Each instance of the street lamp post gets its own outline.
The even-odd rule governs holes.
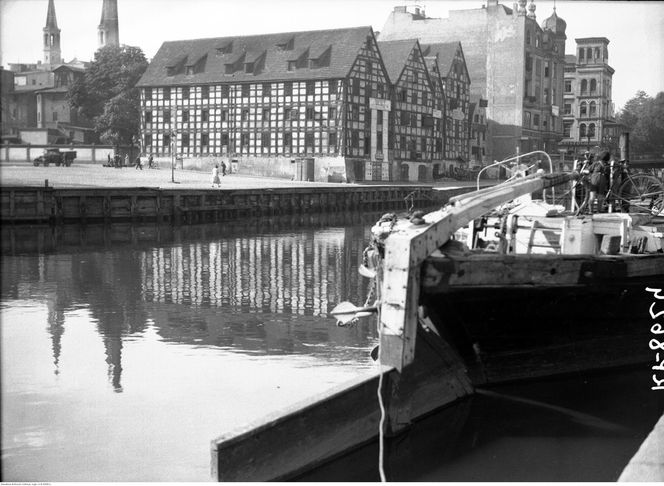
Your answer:
[[[171,140],[171,172],[172,178],[171,182],[175,184],[174,176],[174,172],[175,162],[174,153],[176,144],[175,143],[175,133],[172,129],[170,132]]]

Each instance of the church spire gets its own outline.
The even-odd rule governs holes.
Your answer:
[[[49,0],[46,23],[45,27],[43,29],[43,39],[44,63],[48,65],[53,65],[62,63],[60,43],[60,30],[57,25],[57,21],[54,3],[54,0]]]
[[[117,0],[103,0],[102,14],[98,30],[99,42],[99,47],[104,47],[110,45],[115,46],[119,46],[119,36],[118,17]]]

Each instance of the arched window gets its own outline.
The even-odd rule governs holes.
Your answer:
[[[580,138],[582,138],[586,136],[586,126],[585,124],[581,124],[579,128],[579,134]]]
[[[592,59],[592,48],[588,47],[586,50],[586,55],[587,61],[591,61]]]
[[[532,41],[532,38],[530,30],[529,29],[526,33],[526,43],[527,45],[531,45]]]
[[[590,138],[594,138],[595,136],[595,125],[596,124],[592,123],[588,126],[588,131],[587,136]]]
[[[594,56],[596,60],[599,60],[600,58],[600,51],[599,47],[596,47],[594,50]]]
[[[580,116],[587,116],[587,105],[585,101],[582,101],[580,105]]]
[[[581,93],[585,93],[587,90],[587,88],[588,84],[586,79],[583,79],[581,82]]]
[[[579,50],[579,56],[578,56],[580,61],[584,60],[584,50],[585,49],[581,48]]]
[[[590,80],[590,92],[592,93],[596,92],[597,88],[597,82],[594,78]]]
[[[591,117],[595,117],[597,114],[597,108],[596,103],[595,101],[591,101],[589,104],[589,116]]]
[[[539,34],[537,35],[536,36],[536,47],[541,47],[541,38]]]

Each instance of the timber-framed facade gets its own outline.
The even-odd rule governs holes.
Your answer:
[[[386,127],[390,108],[389,81],[372,29],[368,27],[171,42],[164,43],[138,85],[141,89],[141,125],[143,152],[162,157],[178,156],[189,165],[204,169],[223,161],[232,162],[239,172],[305,180],[390,180]]]
[[[452,176],[455,168],[466,168],[467,164],[470,159],[469,146],[469,127],[470,87],[471,82],[460,41],[448,43],[428,44],[422,46],[424,52],[427,57],[436,59],[442,82],[445,99],[444,122],[444,145],[442,155],[441,174]]]
[[[433,110],[435,92],[418,40],[379,42],[379,46],[392,82],[392,102],[393,106],[392,123],[392,141],[394,165],[399,171],[397,180],[410,181],[426,181],[432,179],[433,166],[432,162],[434,129]]]

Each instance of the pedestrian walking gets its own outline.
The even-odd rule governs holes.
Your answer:
[[[226,174],[226,171],[227,167],[223,160],[221,163],[222,175],[223,176],[227,175]]]
[[[142,164],[140,154],[136,157],[135,164],[135,169],[138,170],[138,169],[142,170]]]
[[[215,185],[215,184],[219,187],[221,186],[220,182],[219,173],[219,168],[218,164],[214,164],[216,165],[212,168],[212,187],[216,186]]]
[[[148,160],[148,167],[149,169],[153,169],[154,168],[153,161],[154,163],[153,154],[150,154]]]

